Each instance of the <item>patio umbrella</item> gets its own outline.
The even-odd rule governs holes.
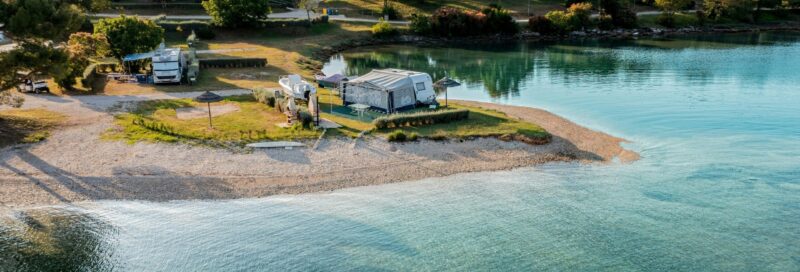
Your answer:
[[[445,92],[445,107],[449,106],[448,105],[447,90],[448,87],[456,87],[461,85],[460,83],[453,80],[448,77],[445,77],[441,79],[434,83],[434,87],[442,88]]]
[[[209,91],[206,91],[206,92],[195,98],[193,99],[197,102],[203,103],[207,103],[208,108],[209,126],[211,128],[213,128],[212,123],[211,114],[210,103],[214,102],[218,102],[224,99],[220,96]]]

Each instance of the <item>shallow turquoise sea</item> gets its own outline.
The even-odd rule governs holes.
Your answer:
[[[762,33],[602,42],[595,41],[545,44],[491,44],[444,48],[393,46],[353,50],[332,58],[324,71],[362,74],[374,68],[393,67],[425,71],[437,78],[447,75],[464,84],[449,90],[448,97],[544,108],[586,126],[628,139],[627,147],[640,153],[643,159],[630,164],[592,165],[560,163],[500,172],[475,173],[378,186],[344,189],[335,192],[237,200],[168,202],[108,201],[10,211],[0,221],[0,271],[353,271],[484,271],[493,270],[644,271],[800,271],[800,33]]]

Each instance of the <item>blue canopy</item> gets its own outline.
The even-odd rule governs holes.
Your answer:
[[[154,52],[149,52],[147,53],[139,53],[127,55],[121,60],[124,62],[133,61],[145,59],[149,59],[153,57],[154,56]]]

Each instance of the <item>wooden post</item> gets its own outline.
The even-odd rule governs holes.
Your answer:
[[[444,87],[445,95],[445,106],[447,109],[448,105],[448,88],[446,87]]]
[[[210,101],[208,104],[207,102],[208,110],[209,124],[209,128],[212,128],[213,130],[212,119],[210,105]]]

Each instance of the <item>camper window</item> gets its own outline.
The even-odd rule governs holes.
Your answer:
[[[416,85],[417,91],[421,91],[425,90],[425,86],[424,82],[418,82],[420,83],[416,83]]]
[[[153,70],[158,71],[167,71],[178,70],[179,66],[177,62],[157,62],[153,63]]]

